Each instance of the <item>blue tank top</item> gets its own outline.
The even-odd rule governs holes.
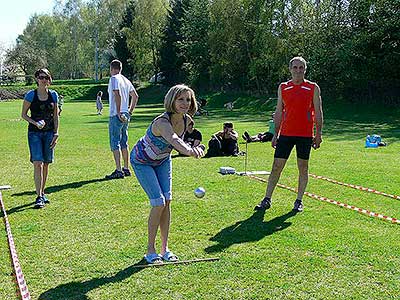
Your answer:
[[[139,140],[133,148],[131,155],[133,159],[140,163],[145,164],[158,165],[162,164],[165,160],[169,158],[173,149],[173,146],[161,136],[157,136],[153,134],[152,129],[154,122],[160,118],[164,118],[171,122],[169,113],[164,113],[154,119],[148,128],[145,135]],[[187,128],[187,117],[185,114],[184,119],[184,130],[180,138],[182,138]]]

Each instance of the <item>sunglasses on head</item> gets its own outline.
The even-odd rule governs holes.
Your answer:
[[[46,75],[39,75],[37,78],[41,80],[45,79],[48,80],[50,79],[50,77]]]

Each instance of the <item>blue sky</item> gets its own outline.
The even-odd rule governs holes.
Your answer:
[[[0,9],[0,47],[8,47],[15,44],[15,40],[20,33],[21,35],[31,16],[36,13],[51,13],[54,5],[54,0],[1,0]]]

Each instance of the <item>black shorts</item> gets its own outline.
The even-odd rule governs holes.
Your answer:
[[[313,139],[310,137],[285,136],[284,136],[280,136],[278,139],[276,148],[274,156],[276,158],[288,159],[292,150],[295,145],[296,147],[297,158],[308,160],[310,156],[311,148]]]

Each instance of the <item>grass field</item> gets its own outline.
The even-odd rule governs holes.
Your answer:
[[[13,189],[2,193],[21,264],[33,299],[57,300],[64,299],[328,299],[400,299],[400,226],[324,202],[305,197],[305,212],[297,215],[290,213],[295,197],[293,192],[277,188],[274,194],[272,208],[265,213],[254,213],[253,208],[264,195],[265,184],[243,176],[218,175],[219,166],[228,166],[244,171],[244,157],[211,158],[198,160],[182,157],[173,158],[173,213],[169,247],[183,259],[219,257],[220,261],[142,269],[134,268],[141,261],[146,249],[149,203],[135,177],[105,182],[103,177],[114,169],[111,153],[108,149],[108,119],[106,115],[96,116],[95,102],[65,102],[61,120],[59,144],[56,149],[56,161],[50,168],[47,190],[51,203],[41,210],[33,209],[34,194],[33,173],[27,146],[27,123],[20,119],[21,101],[0,102],[0,185],[11,184]],[[400,111],[326,104],[324,140],[320,150],[312,152],[310,167],[311,173],[400,195],[400,144]],[[400,219],[400,201],[340,186],[310,178],[307,190],[313,193]],[[223,121],[232,120],[240,135],[247,129],[251,134],[264,130],[271,111],[256,112],[243,108],[230,112],[214,109],[208,117],[196,117],[196,124],[206,140],[221,127]],[[153,99],[141,99],[143,104],[135,111],[129,132],[131,146],[144,133],[151,119],[161,111],[161,105],[151,104]],[[15,292],[5,230],[0,239],[0,299],[14,299]],[[273,150],[268,143],[253,143],[248,146],[248,170],[269,170],[272,162]],[[293,153],[279,181],[295,188],[297,179],[296,159]],[[379,133],[389,146],[376,149],[364,149],[365,135]],[[198,186],[205,186],[207,193],[203,199],[194,198],[193,190]],[[245,150],[245,144],[240,144],[241,150]]]

